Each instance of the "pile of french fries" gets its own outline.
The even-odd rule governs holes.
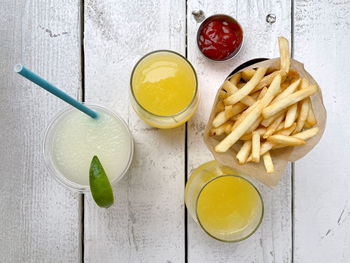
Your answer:
[[[219,92],[219,99],[216,105],[216,114],[209,133],[210,136],[221,136],[226,135],[215,147],[215,152],[226,152],[236,143],[242,144],[236,156],[239,164],[245,164],[249,162],[259,163],[261,155],[267,172],[274,173],[274,167],[270,152],[275,149],[290,146],[304,145],[308,139],[316,135],[320,129],[313,127],[317,123],[311,102],[310,96],[318,92],[318,87],[310,84],[308,80],[300,77],[298,72],[290,69],[291,60],[288,39],[279,36],[280,64],[280,69],[266,68],[259,68],[246,70],[235,74],[223,84],[222,88]]]

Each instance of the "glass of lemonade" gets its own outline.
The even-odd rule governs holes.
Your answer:
[[[200,166],[192,172],[186,185],[185,194],[185,200],[188,211],[194,221],[200,224],[204,231],[212,237],[218,240],[228,242],[232,242],[244,240],[253,234],[257,229],[262,221],[264,210],[262,197],[254,185],[245,178],[238,175],[235,171],[228,167],[223,166],[215,161],[211,161]]]
[[[132,106],[140,118],[150,125],[159,128],[173,128],[181,125],[187,121],[194,113],[197,108],[199,101],[199,96],[196,72],[190,62],[183,56],[175,52],[167,50],[159,50],[147,54],[138,61],[133,70],[130,81],[130,98]]]
[[[48,168],[58,181],[72,189],[81,192],[85,192],[90,190],[89,183],[89,171],[91,161],[94,155],[97,155],[102,164],[111,184],[116,182],[121,179],[128,169],[131,163],[133,154],[133,138],[127,125],[120,116],[107,108],[95,105],[86,105],[98,113],[98,118],[94,119],[74,108],[70,107],[59,113],[54,119],[47,129],[44,141],[44,158]]]

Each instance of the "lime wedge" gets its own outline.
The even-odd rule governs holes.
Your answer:
[[[91,162],[89,176],[89,180],[91,192],[94,200],[98,206],[106,208],[110,207],[112,205],[114,201],[114,197],[111,185],[102,165],[97,156],[94,156]]]

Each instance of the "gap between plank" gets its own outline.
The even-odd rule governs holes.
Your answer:
[[[80,94],[81,98],[80,98],[82,102],[85,102],[85,63],[84,42],[84,18],[85,14],[84,13],[85,5],[84,0],[81,0],[80,3],[80,54],[81,70],[80,68],[81,76],[81,85]],[[85,219],[84,214],[85,216],[84,207],[84,202],[85,198],[83,192],[80,196],[81,209],[80,210],[80,220],[81,227],[80,231],[81,235],[81,262],[84,263],[84,238],[85,232],[84,234]]]

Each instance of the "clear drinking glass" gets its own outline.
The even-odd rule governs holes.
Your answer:
[[[136,64],[133,69],[131,76],[130,83],[130,98],[131,104],[133,108],[140,118],[150,125],[159,128],[167,129],[177,127],[181,125],[191,118],[197,108],[199,103],[199,99],[198,82],[196,73],[192,65],[186,58],[179,54],[173,51],[167,50],[158,50],[147,54],[140,59]],[[165,56],[170,55],[174,55],[178,57],[185,62],[188,67],[185,71],[190,71],[193,75],[195,79],[195,84],[193,97],[189,103],[185,108],[180,111],[170,115],[164,115],[152,113],[143,106],[142,106],[134,92],[135,86],[134,79],[139,67],[151,60],[156,56],[161,60],[161,56]],[[156,61],[153,63],[161,63],[163,62]]]
[[[87,104],[88,107],[98,112],[99,116],[97,120],[91,118],[83,113],[72,107],[68,107],[56,115],[46,131],[43,144],[43,154],[46,165],[51,174],[61,183],[72,190],[80,192],[87,192],[91,190],[88,183],[90,163],[93,156],[98,152],[104,159],[97,155],[100,159],[110,180],[111,186],[122,178],[130,166],[132,160],[134,148],[133,138],[127,125],[123,119],[116,113],[111,110],[101,106]],[[77,172],[79,173],[84,170],[82,174],[85,183],[79,183],[77,179],[72,180],[72,175]],[[66,160],[73,168],[69,169],[70,165],[64,166],[61,160],[65,158],[64,153],[72,157],[72,160]],[[76,124],[83,119],[88,122],[88,129],[85,130]],[[117,159],[110,159],[118,154],[118,144],[120,147],[120,156],[123,162]],[[90,162],[85,161],[80,167],[73,165],[78,164],[89,157]],[[113,171],[119,171],[115,174],[109,174],[106,168],[110,168]],[[79,144],[79,140],[83,138],[86,143]],[[114,136],[120,136],[118,141]],[[66,138],[73,138],[71,142]],[[104,142],[102,138],[107,138]]]
[[[186,185],[185,194],[185,201],[188,212],[196,223],[198,223],[207,234],[220,241],[229,242],[234,242],[244,240],[253,234],[261,224],[264,212],[263,200],[257,188],[246,178],[237,174],[233,169],[224,166],[215,161],[211,161],[200,166],[193,171],[190,176]]]

